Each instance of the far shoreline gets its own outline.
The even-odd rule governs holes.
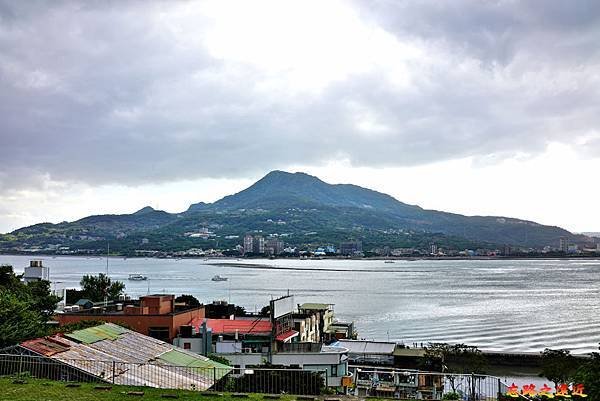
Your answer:
[[[444,261],[461,260],[463,261],[478,260],[579,260],[583,259],[588,260],[600,260],[600,254],[581,255],[549,256],[544,255],[476,256],[394,256],[386,257],[382,256],[356,257],[334,256],[281,256],[277,257],[255,256],[250,257],[238,256],[178,256],[168,255],[154,256],[110,254],[108,258],[135,259],[156,259],[179,260],[185,259],[196,260],[212,259],[221,260],[234,260],[239,261],[246,260],[250,261],[255,260],[308,260],[312,261],[323,260],[333,260],[398,261]],[[24,252],[16,253],[12,252],[0,251],[0,256],[20,256],[61,258],[65,257],[102,258],[107,258],[106,254],[87,253],[69,254],[60,254],[29,252]]]

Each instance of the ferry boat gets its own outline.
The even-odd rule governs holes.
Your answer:
[[[210,280],[215,281],[227,281],[228,279],[227,277],[223,277],[219,275],[216,275]]]
[[[128,280],[135,281],[142,281],[147,280],[147,276],[144,276],[140,274],[129,274]]]

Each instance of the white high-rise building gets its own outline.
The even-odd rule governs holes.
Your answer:
[[[254,251],[254,238],[250,235],[246,235],[244,238],[244,244],[243,249],[244,253],[253,253]]]

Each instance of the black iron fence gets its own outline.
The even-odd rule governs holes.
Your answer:
[[[236,392],[250,392],[275,394],[318,395],[327,391],[327,373],[323,371],[311,371],[299,369],[268,369],[212,368],[185,366],[177,366],[155,363],[134,363],[115,361],[100,361],[80,359],[57,359],[43,356],[0,354],[0,376],[23,376],[73,382],[101,382],[119,385],[142,386],[170,389],[205,390]]]

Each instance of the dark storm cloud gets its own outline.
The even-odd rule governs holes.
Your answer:
[[[214,57],[204,45],[203,38],[212,22],[201,14],[189,19],[169,16],[174,7],[196,3],[152,2],[30,2],[0,1],[0,160],[0,188],[40,187],[44,180],[71,182],[134,184],[193,178],[241,176],[293,164],[316,164],[345,157],[356,165],[382,166],[413,165],[468,156],[504,158],[516,153],[535,154],[543,151],[549,142],[593,143],[600,121],[600,79],[599,74],[600,12],[598,2],[369,2],[353,3],[363,22],[383,28],[399,41],[420,49],[419,56],[403,63],[404,71],[393,68],[393,53],[380,59],[372,69],[342,76],[316,91],[291,91],[285,78],[274,80],[273,73],[251,63]],[[585,155],[595,157],[599,152],[585,148]],[[319,59],[307,60],[318,67]]]

